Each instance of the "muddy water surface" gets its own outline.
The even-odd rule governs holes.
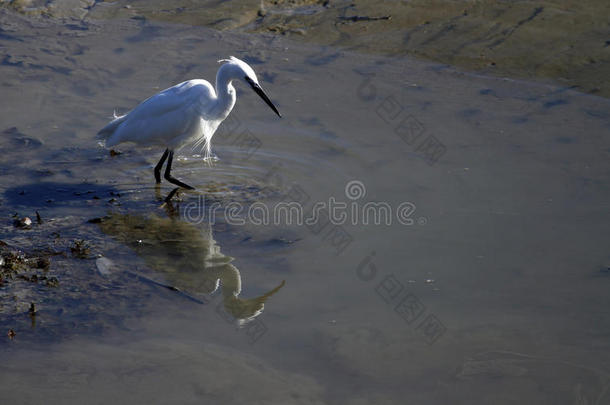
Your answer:
[[[443,66],[401,58],[384,58],[289,42],[281,38],[225,33],[205,29],[132,20],[75,24],[26,19],[5,11],[1,15],[2,160],[2,241],[27,257],[48,257],[50,266],[22,265],[2,282],[2,358],[0,395],[12,403],[131,403],[148,401],[170,403],[393,404],[502,403],[604,404],[610,402],[608,356],[608,159],[609,103],[605,99],[560,88],[466,74]],[[285,118],[279,119],[250,91],[238,84],[238,105],[213,139],[217,160],[209,166],[196,150],[182,149],[173,174],[197,188],[163,205],[163,198],[173,189],[165,183],[156,191],[151,169],[163,151],[122,146],[114,157],[96,143],[95,134],[114,112],[124,112],[155,92],[187,78],[214,78],[218,60],[233,54],[248,61]],[[292,202],[302,209],[304,224],[247,215],[253,205],[272,214],[279,202]],[[12,222],[27,215],[34,220],[28,228],[17,228]]]

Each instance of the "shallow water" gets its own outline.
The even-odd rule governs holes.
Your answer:
[[[24,19],[2,11],[2,129],[2,240],[27,251],[48,248],[63,254],[52,256],[48,274],[60,279],[58,288],[16,278],[2,285],[2,327],[17,334],[11,339],[3,332],[0,396],[13,403],[131,403],[136,402],[207,403],[468,404],[472,403],[603,404],[610,402],[608,355],[608,207],[609,101],[560,88],[474,75],[410,59],[384,58],[298,44],[271,37],[222,33],[200,28],[155,24],[134,20],[75,25]],[[165,183],[155,191],[152,169],[162,151],[120,147],[121,155],[110,157],[93,136],[115,110],[122,113],[160,89],[193,77],[213,78],[220,59],[232,54],[249,61],[284,117],[280,120],[250,92],[239,86],[237,107],[213,138],[216,161],[210,166],[189,149],[182,150],[172,173],[198,190],[180,193],[176,202],[163,206],[163,197],[173,189]],[[259,224],[245,215],[256,203],[273,213],[279,202],[300,202],[306,220],[317,203],[331,204],[331,199],[347,206],[331,223],[324,215],[301,225],[280,220]],[[226,303],[238,279],[240,299],[253,301],[274,291],[250,312]],[[44,221],[25,230],[13,227],[12,213],[34,217],[37,210]],[[82,238],[90,249],[81,259],[71,248]],[[211,294],[208,280],[223,279],[222,288]],[[33,318],[27,314],[31,301],[39,311]],[[217,203],[213,224],[206,209]],[[229,217],[229,207],[239,207],[238,218]]]

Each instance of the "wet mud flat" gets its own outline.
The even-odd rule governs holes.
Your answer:
[[[11,166],[10,159],[6,159],[4,169],[12,180],[3,183],[1,202],[3,217],[0,222],[0,325],[4,339],[19,345],[57,343],[78,335],[103,336],[111,332],[130,331],[132,319],[154,312],[150,302],[161,299],[154,306],[202,306],[208,303],[215,288],[206,288],[202,272],[205,265],[201,255],[192,257],[191,251],[201,253],[210,250],[208,240],[203,241],[197,226],[184,225],[183,233],[176,233],[182,226],[181,193],[173,193],[171,201],[164,202],[170,190],[147,190],[144,200],[131,190],[97,180],[76,180],[71,170],[81,171],[80,161],[72,162],[66,167],[74,150],[44,153],[44,143],[11,127],[3,131],[0,143],[4,150],[10,150],[15,162],[24,160],[31,163]],[[251,181],[247,186],[210,181],[202,192],[201,201],[221,207],[231,203],[249,204],[277,196],[278,189]],[[192,259],[186,264],[168,261],[169,256],[162,254],[154,261],[151,254],[135,254],[143,239],[149,238],[157,232],[157,238],[151,245],[152,253],[168,242],[175,258],[181,252]],[[98,162],[130,159],[130,153],[115,153],[91,148],[81,150]],[[225,236],[220,238],[225,245],[254,237],[219,223],[214,228]],[[116,224],[121,224],[121,212],[147,212],[133,227],[112,225],[112,215]],[[236,303],[226,304],[237,316],[247,317],[248,311]],[[284,248],[272,240],[258,245],[271,251]],[[188,283],[176,275],[189,273]],[[31,165],[36,159],[40,159],[40,165]],[[147,230],[134,234],[145,225]],[[23,184],[14,184],[18,178]]]
[[[219,296],[218,279],[225,290],[222,294],[228,319],[248,319],[259,315],[265,301],[283,286],[250,300],[239,297],[242,282],[238,270],[230,263],[233,259],[220,253],[220,245],[214,239],[210,225],[202,232],[199,228],[206,224],[191,225],[182,221],[181,198],[178,193],[167,203],[162,196],[148,203],[149,213],[129,215],[130,196],[107,190],[91,190],[91,185],[76,185],[73,189],[90,190],[72,193],[63,201],[99,207],[93,212],[106,213],[102,217],[62,216],[57,214],[63,207],[55,201],[55,210],[49,210],[48,204],[40,200],[30,201],[31,205],[52,216],[44,219],[37,212],[34,221],[16,212],[11,219],[4,218],[1,225],[0,256],[0,328],[8,339],[21,345],[33,343],[40,345],[60,342],[78,335],[103,336],[120,331],[130,331],[133,319],[154,314],[153,305],[178,310],[182,307],[207,306]],[[219,221],[214,227],[222,244],[228,246],[259,237]],[[252,245],[269,253],[281,251],[290,245],[273,238]],[[209,196],[208,204],[236,204],[235,198],[213,197],[220,187],[214,185],[208,189]],[[47,196],[61,196],[65,191],[64,186],[46,184]],[[254,186],[249,186],[248,194],[259,203],[264,199],[253,195]]]
[[[608,158],[609,100],[566,88],[470,74],[444,65],[297,43],[284,36],[235,33],[141,19],[109,19],[102,23],[27,17],[1,10],[1,48],[11,57],[0,66],[2,90],[8,100],[0,111],[3,148],[0,183],[3,240],[11,251],[21,251],[28,264],[0,290],[32,292],[7,307],[7,326],[17,334],[2,333],[4,364],[0,396],[14,403],[84,403],[94,395],[102,402],[188,402],[320,404],[471,404],[477,402],[513,404],[516,398],[533,403],[605,403],[609,401],[607,287]],[[214,78],[219,60],[230,50],[251,64],[285,117],[280,121],[240,86],[237,107],[213,139],[218,163],[207,167],[195,151],[183,150],[174,165],[175,176],[197,187],[197,193],[180,193],[174,201],[179,220],[174,229],[162,198],[173,189],[163,182],[157,199],[152,170],[162,151],[123,147],[113,156],[96,145],[95,134],[116,108],[119,113],[161,89],[192,77]],[[320,223],[315,226],[213,225],[211,236],[201,213],[185,217],[185,209],[214,203],[298,201],[308,209],[331,198],[350,204],[384,202],[394,209],[404,203],[410,209],[406,224]],[[239,301],[212,294],[208,305],[192,301],[210,285],[194,271],[203,260],[235,291],[241,280],[240,299],[253,299],[245,312]],[[261,301],[269,294],[262,313],[239,326],[236,318],[259,312]],[[26,216],[33,221],[29,229],[16,226]],[[60,281],[57,286],[47,285],[43,277]],[[47,251],[48,268],[38,258]],[[179,292],[152,282],[175,286]],[[420,311],[408,311],[410,302]]]
[[[345,1],[311,0],[235,0],[226,2],[181,0],[169,4],[163,1],[120,1],[68,0],[40,1],[4,1],[0,5],[31,15],[41,15],[85,21],[121,18],[137,18],[237,31],[268,33],[290,37],[295,40],[390,56],[412,55],[486,74],[551,81],[589,93],[610,97],[610,52],[607,16],[610,12],[610,5],[604,0],[570,1],[553,0],[534,3],[526,1],[509,2],[495,1],[390,1],[380,2],[367,0]]]

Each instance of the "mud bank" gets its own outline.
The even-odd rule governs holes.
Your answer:
[[[487,74],[548,81],[606,97],[610,96],[610,40],[607,17],[610,13],[610,4],[605,0],[517,2],[449,0],[378,1],[364,0],[345,1],[323,0],[247,0],[213,1],[179,0],[170,3],[158,0],[121,1],[69,0],[39,1],[33,0],[0,1],[0,6],[9,7],[31,15],[43,15],[60,18],[91,19],[137,18],[211,27],[220,30],[234,30],[250,32],[266,32],[316,44],[331,45],[363,52],[394,56],[411,55]]]

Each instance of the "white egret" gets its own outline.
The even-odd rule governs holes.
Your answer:
[[[157,184],[161,182],[160,171],[166,159],[167,163],[164,178],[170,182],[186,189],[194,189],[170,175],[174,150],[190,143],[195,147],[203,144],[206,158],[211,157],[211,139],[219,125],[230,113],[236,102],[236,91],[232,84],[232,80],[244,80],[280,118],[280,113],[259,85],[255,72],[247,63],[232,56],[229,59],[220,60],[223,64],[219,69],[216,76],[216,89],[206,80],[196,79],[183,82],[160,92],[144,101],[131,111],[121,116],[115,116],[113,120],[98,132],[98,136],[106,140],[106,146],[111,147],[123,142],[132,142],[143,146],[158,145],[166,147],[165,151],[154,169],[154,173]]]

